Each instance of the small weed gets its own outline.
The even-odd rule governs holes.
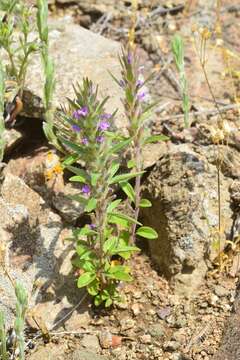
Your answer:
[[[188,92],[188,87],[186,75],[185,71],[184,56],[184,43],[182,37],[179,35],[175,35],[172,40],[172,51],[174,56],[175,62],[179,75],[179,79],[180,87],[182,95],[182,106],[184,114],[184,123],[186,128],[190,127],[189,126],[189,116],[190,104]]]

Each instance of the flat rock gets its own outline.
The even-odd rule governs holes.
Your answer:
[[[57,106],[66,102],[66,97],[72,97],[74,93],[72,85],[77,83],[81,83],[83,77],[89,77],[94,83],[99,85],[99,95],[103,98],[109,95],[110,99],[106,106],[107,111],[112,112],[117,108],[122,109],[120,98],[122,94],[121,90],[111,77],[109,71],[119,78],[120,74],[120,67],[117,56],[120,51],[120,45],[116,42],[112,41],[83,28],[73,23],[71,17],[65,16],[64,18],[56,19],[49,19],[50,35],[50,53],[54,60],[56,68],[56,87],[55,100]],[[32,60],[28,73],[26,84],[30,91],[35,95],[36,99],[42,98],[43,84],[43,77],[42,68],[39,55],[36,55]],[[119,110],[116,123],[120,126],[123,120]]]
[[[95,353],[91,351],[85,350],[75,350],[73,354],[67,359],[70,360],[109,360],[104,356],[102,356]]]

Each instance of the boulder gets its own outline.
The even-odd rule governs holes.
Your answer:
[[[151,256],[160,269],[171,281],[176,291],[187,295],[192,293],[201,283],[206,273],[209,259],[213,260],[218,252],[217,243],[218,235],[218,204],[217,181],[217,167],[208,162],[205,154],[198,149],[188,144],[175,145],[171,144],[167,153],[162,155],[150,174],[145,184],[145,196],[152,201],[153,206],[145,210],[142,214],[144,224],[152,226],[158,233],[158,239],[149,241]],[[221,248],[223,248],[225,239],[230,237],[232,222],[232,211],[230,207],[230,195],[228,190],[232,180],[221,175],[221,221],[223,227],[221,237]]]
[[[6,269],[14,281],[19,280],[26,289],[29,295],[29,305],[33,304],[37,301],[40,301],[42,295],[40,289],[50,282],[57,277],[59,268],[56,256],[54,255],[54,251],[58,248],[57,244],[60,232],[62,228],[60,217],[51,211],[43,199],[34,191],[27,186],[21,178],[8,174],[3,183],[1,188],[0,207],[1,220],[0,231],[1,236],[0,245],[1,250],[0,261],[0,284],[1,300],[0,307],[4,312],[8,327],[12,324],[15,306],[15,296],[12,284],[4,270]]]
[[[66,103],[66,97],[72,97],[74,93],[72,84],[81,83],[83,77],[89,77],[94,83],[99,85],[99,95],[103,98],[109,95],[110,98],[106,106],[107,111],[112,112],[116,109],[120,109],[117,116],[117,125],[122,126],[123,118],[121,114],[122,106],[120,99],[122,95],[122,91],[112,78],[109,72],[113,73],[116,77],[120,77],[120,66],[117,57],[121,49],[119,43],[105,38],[101,36],[74,24],[70,15],[59,19],[51,18],[49,20],[50,53],[55,63],[56,71],[56,91],[55,95],[56,107]],[[41,116],[42,109],[39,103],[39,99],[42,98],[43,86],[43,75],[40,56],[36,54],[29,67],[26,85],[30,92],[34,97],[27,102],[34,104],[29,114],[26,108],[26,115],[37,117]]]

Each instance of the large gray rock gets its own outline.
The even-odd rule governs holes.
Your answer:
[[[105,38],[81,27],[73,23],[71,17],[65,16],[64,18],[58,19],[49,19],[50,35],[50,53],[54,60],[56,68],[56,91],[55,98],[57,106],[66,102],[66,97],[72,97],[74,93],[72,85],[82,81],[83,77],[89,77],[94,83],[99,85],[99,95],[103,98],[109,94],[110,98],[106,107],[108,111],[113,112],[116,108],[122,109],[120,98],[122,94],[121,90],[111,77],[109,71],[119,78],[120,74],[120,66],[118,62],[117,56],[120,51],[120,45],[116,42]],[[38,107],[38,99],[42,98],[43,80],[42,68],[39,53],[34,58],[29,68],[26,85],[35,96],[35,104],[31,112],[32,117],[34,109]],[[122,124],[121,110],[118,113],[118,125]],[[36,111],[35,116],[39,116]]]
[[[168,150],[159,160],[148,178],[146,185],[145,196],[152,201],[153,206],[143,211],[144,223],[152,226],[158,233],[159,239],[149,241],[151,256],[158,265],[160,269],[172,282],[175,286],[176,291],[188,295],[202,282],[207,270],[207,260],[215,258],[217,253],[216,242],[217,238],[218,222],[217,179],[217,172],[216,167],[208,162],[205,155],[195,151],[189,144],[171,145]],[[228,189],[233,180],[221,175],[221,219],[223,227],[222,237],[222,247],[225,239],[230,235],[232,224],[232,212],[230,208],[230,195]]]

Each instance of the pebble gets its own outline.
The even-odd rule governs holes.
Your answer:
[[[141,307],[140,306],[138,303],[134,303],[131,308],[132,311],[134,316],[135,316],[139,315]]]
[[[224,287],[220,285],[215,285],[214,288],[214,293],[219,297],[224,297],[229,295],[229,291]]]
[[[151,344],[152,341],[151,336],[152,335],[146,334],[142,336],[140,336],[140,341],[144,344]]]
[[[167,307],[163,308],[158,311],[157,312],[158,317],[163,320],[170,315],[171,311],[171,308],[170,307]]]
[[[178,341],[167,341],[169,342],[165,343],[163,347],[164,347],[164,350],[171,352],[176,351],[178,348],[179,350],[180,344]]]
[[[152,337],[157,337],[155,338],[163,337],[165,334],[165,330],[166,332],[164,324],[160,323],[158,323],[151,325],[151,327],[149,329],[149,333],[150,333]]]

